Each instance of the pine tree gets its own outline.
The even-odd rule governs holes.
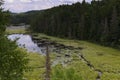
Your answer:
[[[109,33],[108,20],[106,16],[104,20],[103,19],[104,22],[102,26],[103,26],[103,31],[101,35],[101,40],[103,43],[104,44],[109,42]]]
[[[112,43],[112,45],[116,44],[118,42],[119,38],[119,31],[118,18],[116,8],[114,5],[112,14],[111,18],[110,31],[110,40]]]

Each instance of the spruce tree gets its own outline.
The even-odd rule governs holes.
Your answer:
[[[118,18],[116,8],[114,5],[111,18],[110,27],[110,40],[112,43],[112,45],[117,44],[117,43],[119,39],[119,24],[118,26],[119,22],[118,24]]]

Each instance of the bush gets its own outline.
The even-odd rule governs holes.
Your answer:
[[[23,72],[27,69],[28,58],[27,60],[26,55],[28,53],[26,53],[20,49],[18,49],[16,43],[15,45],[15,41],[13,42],[9,41],[6,37],[2,36],[0,36],[0,80],[22,80],[23,76]]]

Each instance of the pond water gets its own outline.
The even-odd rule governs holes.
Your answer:
[[[18,46],[22,48],[24,48],[29,52],[33,52],[42,53],[41,50],[40,46],[39,48],[36,42],[35,44],[32,40],[31,36],[30,35],[16,34],[11,34],[13,35],[8,35],[8,39],[12,40],[13,41],[17,39],[17,41],[16,41]]]

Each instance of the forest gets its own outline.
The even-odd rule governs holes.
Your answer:
[[[85,0],[82,1],[84,2],[80,3],[76,3],[72,5],[64,5],[50,9],[46,10],[42,13],[36,16],[32,21],[31,26],[31,30],[47,34],[54,36],[71,38],[72,39],[87,40],[103,44],[104,45],[115,46],[119,46],[120,42],[120,5],[120,1],[118,0],[97,0],[99,1],[94,0],[90,3],[85,2]]]
[[[91,3],[89,3],[84,0],[81,2],[83,3],[78,2],[71,5],[62,5],[49,9],[41,11],[36,11],[36,13],[30,14],[32,12],[23,13],[24,15],[21,14],[17,15],[20,18],[17,17],[19,23],[23,21],[27,23],[28,25],[29,23],[31,24],[31,28],[29,28],[33,31],[43,33],[54,36],[66,38],[84,40],[91,41],[97,43],[108,46],[117,47],[119,48],[120,42],[120,5],[120,1],[118,0],[92,0]],[[14,21],[15,21],[15,19],[11,19]],[[15,18],[15,17],[16,16],[12,17]],[[29,18],[28,16],[29,14]],[[23,20],[22,18],[23,16]]]

